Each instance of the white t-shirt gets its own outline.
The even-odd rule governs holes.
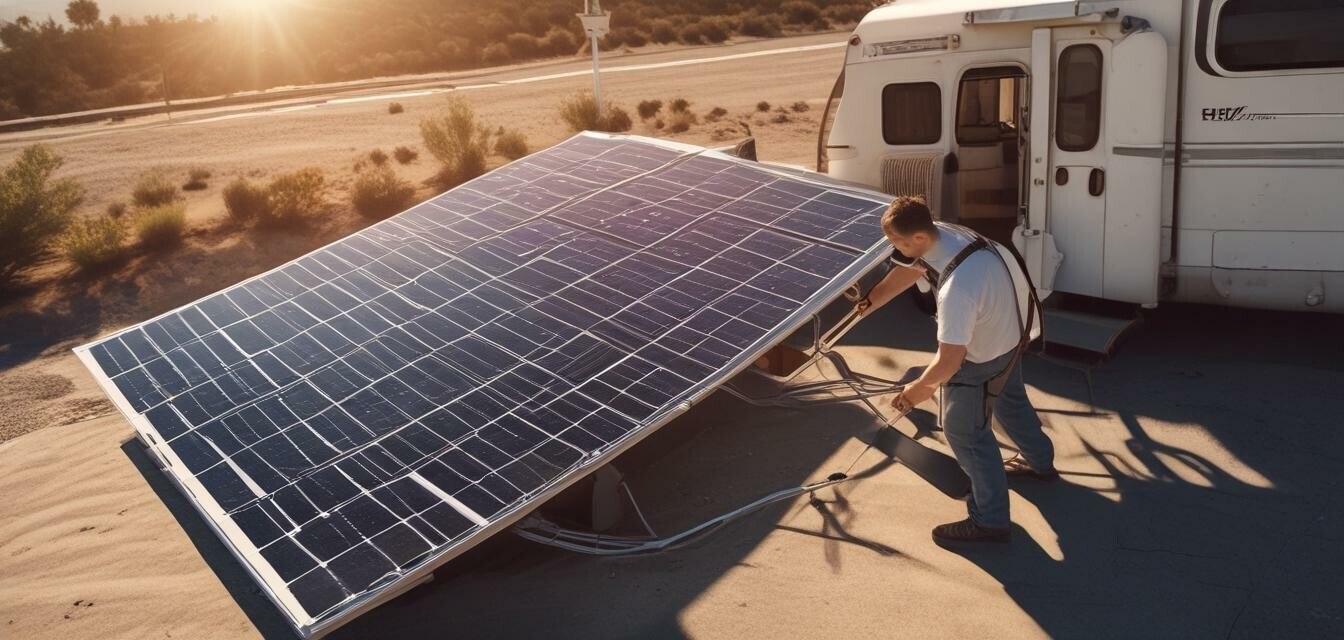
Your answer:
[[[1026,296],[1025,280],[1018,273],[1010,274],[1003,261],[988,251],[982,250],[969,255],[940,285],[937,295],[937,338],[940,343],[966,346],[967,360],[973,363],[987,362],[1008,352],[1018,346],[1021,334],[1021,322],[1025,322]],[[941,274],[954,257],[974,240],[974,236],[958,226],[935,222],[940,236],[922,259]],[[1021,272],[1009,253],[1005,257],[1014,271]],[[908,263],[898,255],[898,262]],[[1016,295],[1013,280],[1017,280]],[[1024,313],[1019,321],[1019,310]]]

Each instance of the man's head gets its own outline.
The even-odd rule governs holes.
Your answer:
[[[902,254],[908,258],[919,258],[926,254],[937,239],[938,234],[925,199],[921,197],[902,196],[897,198],[881,218],[881,226],[890,242]]]

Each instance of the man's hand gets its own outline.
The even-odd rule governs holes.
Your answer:
[[[865,296],[855,303],[855,312],[859,318],[865,317],[872,310],[872,303],[869,297]]]
[[[931,398],[936,390],[936,387],[917,383],[908,386],[891,401],[891,406],[899,413],[903,415],[908,413],[913,410],[915,406]]]

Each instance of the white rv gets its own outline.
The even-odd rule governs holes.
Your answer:
[[[1344,3],[1339,0],[1115,0],[1104,2],[1005,0],[898,0],[870,12],[854,31],[818,142],[818,170],[897,195],[925,194],[938,217],[960,222],[1018,248],[1042,293],[1058,292],[1151,307],[1166,299],[1246,307],[1344,312]]]

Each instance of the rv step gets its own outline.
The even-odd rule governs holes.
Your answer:
[[[1140,317],[1115,317],[1076,311],[1046,308],[1044,312],[1045,318],[1045,333],[1044,340],[1047,346],[1062,346],[1108,356],[1122,335],[1138,323]]]

